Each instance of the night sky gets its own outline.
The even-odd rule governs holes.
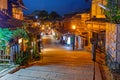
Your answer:
[[[29,10],[24,10],[24,13],[27,14],[28,14],[34,11],[35,10],[45,10],[49,12],[50,13],[52,11],[56,11],[58,14],[63,15],[69,13],[78,12],[86,8],[90,7],[90,3],[89,0],[23,0],[25,7],[29,8],[27,9]],[[89,2],[86,2],[87,1]]]

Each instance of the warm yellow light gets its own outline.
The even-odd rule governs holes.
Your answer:
[[[17,41],[20,43],[22,43],[22,38]]]
[[[76,28],[75,24],[74,26],[73,24],[72,29],[75,30]]]
[[[42,27],[42,30],[44,30],[44,27]]]
[[[50,25],[47,24],[46,26],[48,27]]]
[[[47,29],[52,29],[50,27]]]

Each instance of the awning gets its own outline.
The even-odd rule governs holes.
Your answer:
[[[103,18],[93,18],[89,20],[86,20],[86,25],[88,23],[99,22],[104,23],[109,22],[107,19]]]
[[[8,23],[14,26],[15,27],[21,27],[23,22],[23,21],[15,19],[10,19],[9,18]]]
[[[0,21],[0,28],[14,28],[21,27],[22,26],[22,22],[18,21],[15,21],[11,19],[12,20],[6,21],[8,22],[2,21]]]
[[[17,6],[13,6],[16,7],[20,7],[24,9],[28,9],[24,6],[24,4],[22,0],[18,0],[14,1],[14,0],[11,2]]]

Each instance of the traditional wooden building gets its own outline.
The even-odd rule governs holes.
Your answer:
[[[4,31],[3,32],[3,33],[1,32],[0,42],[1,40],[3,44],[4,42],[3,46],[1,43],[0,48],[0,61],[4,62],[5,61],[13,62],[16,60],[16,56],[22,49],[24,52],[25,48],[25,45],[22,43],[27,42],[23,39],[25,39],[25,35],[24,33],[26,33],[22,28],[23,22],[20,20],[23,20],[23,14],[22,9],[25,8],[23,4],[22,0],[1,0],[0,3],[1,4],[0,7],[0,30]],[[22,35],[24,34],[24,36]]]
[[[108,66],[112,69],[120,69],[120,45],[119,47],[120,43],[120,35],[119,37],[120,33],[120,20],[119,16],[120,18],[118,11],[119,13],[120,5],[119,6],[120,2],[119,0],[113,0],[115,1],[111,0],[108,0],[107,7],[109,10],[105,12],[107,12],[107,15],[106,13],[108,20],[109,18],[109,23],[107,23],[106,30],[106,47],[107,61]]]
[[[119,9],[119,5],[120,1],[118,0],[108,0],[107,2],[104,0],[92,0],[91,13],[90,12],[91,17],[90,20],[87,20],[86,23],[88,29],[90,34],[89,33],[90,38],[92,38],[96,39],[97,43],[97,53],[102,53],[100,54],[104,53],[105,56],[106,54],[106,62],[111,69],[120,69],[120,62],[119,45],[119,29],[120,31],[119,26],[120,26],[119,24],[115,24],[115,23],[119,23],[119,17],[116,17],[116,14]],[[106,8],[105,6],[106,4]]]
[[[75,47],[76,49],[80,49],[83,48],[83,47],[88,45],[88,30],[86,24],[86,22],[85,21],[90,19],[90,15],[89,12],[81,12],[83,13],[79,13],[69,14],[65,15],[63,22],[62,20],[63,24],[63,29],[66,33],[70,32],[69,33],[75,34],[76,38],[75,36]],[[74,31],[73,26],[75,26],[75,30]]]
[[[97,51],[100,51],[102,48],[104,52],[105,50],[105,35],[106,31],[105,33],[106,29],[106,20],[107,22],[106,17],[104,13],[104,9],[100,6],[98,5],[100,4],[105,5],[106,4],[105,0],[92,0],[91,11],[90,16],[91,14],[90,20],[87,20],[86,23],[88,29],[90,34],[89,35],[89,41],[91,37],[92,38],[95,37],[96,34],[96,38],[98,41],[99,45],[98,46],[99,48],[97,49],[101,49]],[[89,43],[91,47],[90,40],[89,42]],[[103,44],[100,44],[101,43]]]

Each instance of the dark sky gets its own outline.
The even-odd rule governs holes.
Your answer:
[[[24,13],[27,14],[28,14],[34,11],[35,10],[45,10],[49,12],[54,11],[55,11],[59,14],[62,15],[68,13],[78,12],[82,10],[83,9],[88,8],[90,4],[89,0],[23,0],[24,4],[28,9],[29,10],[25,10]],[[87,1],[89,2],[86,2]]]

